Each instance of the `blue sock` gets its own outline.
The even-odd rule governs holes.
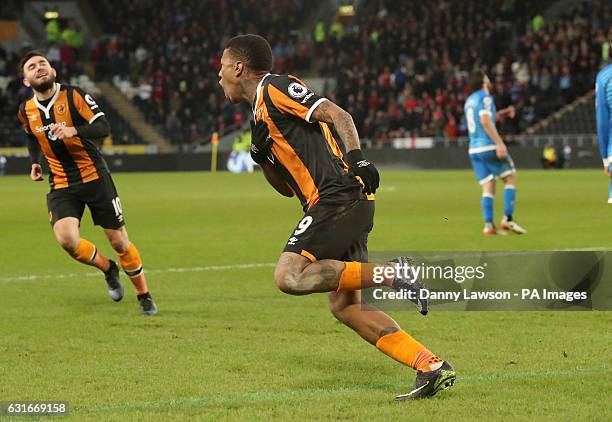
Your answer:
[[[484,215],[485,223],[492,223],[494,215],[494,209],[493,207],[494,203],[493,196],[489,194],[483,194],[481,202],[481,207]]]
[[[608,202],[611,203],[612,203],[612,179],[611,177],[610,182],[609,195]]]
[[[516,190],[515,186],[507,185],[504,190],[504,215],[511,219],[513,214],[515,205],[516,197]]]

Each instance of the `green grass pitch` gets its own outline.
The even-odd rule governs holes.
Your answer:
[[[458,375],[455,387],[427,401],[396,403],[393,395],[408,391],[414,379],[412,370],[395,363],[332,318],[325,294],[294,298],[276,290],[272,277],[274,263],[302,213],[297,200],[279,197],[259,174],[152,173],[115,175],[131,238],[141,251],[152,292],[161,312],[154,318],[139,317],[136,299],[125,275],[126,297],[118,304],[109,300],[101,274],[70,259],[55,242],[47,220],[44,184],[31,182],[28,177],[0,177],[0,322],[0,400],[67,400],[74,420],[302,420],[306,419],[389,420],[573,420],[610,420],[611,332],[611,312],[433,312],[425,318],[412,311],[392,314],[403,328],[454,365]],[[582,248],[612,248],[612,207],[606,204],[607,182],[601,171],[521,171],[518,178],[517,221],[530,230],[528,235],[483,238],[478,187],[470,171],[385,171],[377,198],[377,214],[369,245],[371,250],[540,250]],[[112,251],[86,211],[81,236],[94,242],[108,256]],[[496,220],[501,216],[501,194],[496,197]]]

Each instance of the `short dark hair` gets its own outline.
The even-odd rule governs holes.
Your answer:
[[[26,62],[31,58],[36,56],[40,56],[44,58],[48,61],[48,59],[45,54],[41,53],[40,51],[32,50],[25,53],[25,54],[21,59],[18,66],[18,75],[23,78],[24,76],[24,72],[23,68]]]
[[[266,39],[256,34],[247,34],[233,37],[226,45],[225,49],[228,49],[235,58],[245,63],[251,70],[265,72],[271,72],[273,65],[273,57],[270,45]]]
[[[476,91],[482,89],[482,87],[484,83],[485,74],[483,70],[478,69],[473,71],[472,72],[470,76],[470,82],[469,80],[470,87],[472,91]]]

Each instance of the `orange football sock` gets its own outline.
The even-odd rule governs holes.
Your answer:
[[[84,239],[80,239],[78,247],[71,253],[71,256],[78,261],[85,264],[90,264],[94,259],[97,252],[95,245],[88,241]]]
[[[374,278],[375,268],[380,266],[379,264],[354,262],[345,262],[345,268],[341,275],[337,291],[358,290],[381,284],[373,282]]]
[[[108,259],[100,253],[97,250],[96,246],[92,243],[84,239],[80,239],[79,244],[76,250],[71,253],[71,256],[78,261],[82,263],[96,267],[103,271],[107,271],[109,269],[110,263]]]
[[[345,266],[344,270],[341,275],[338,286],[337,291],[356,290],[361,289],[361,284],[362,264],[358,262],[345,262]]]
[[[404,331],[400,330],[380,337],[375,346],[384,353],[399,362],[403,364],[425,372],[431,370],[429,365],[442,361],[430,351]],[[438,360],[435,362],[432,360]]]
[[[148,288],[143,269],[141,257],[137,249],[133,243],[131,243],[126,252],[121,253],[117,253],[122,267],[134,286],[138,294],[143,294],[148,292]]]

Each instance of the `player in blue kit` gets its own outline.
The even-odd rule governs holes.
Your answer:
[[[610,178],[612,170],[612,76],[612,64],[607,64],[598,74],[596,78],[596,116],[599,147],[600,152],[603,162],[604,172]],[[608,203],[612,205],[612,179],[611,177],[608,199]]]
[[[498,233],[493,221],[494,217],[493,203],[496,186],[496,177],[501,178],[505,184],[504,193],[504,215],[500,225],[502,229],[519,234],[528,233],[525,229],[518,225],[513,219],[513,215],[516,198],[516,171],[512,160],[502,139],[495,126],[496,117],[507,115],[512,118],[515,112],[512,106],[497,112],[492,96],[490,95],[491,83],[487,75],[482,71],[478,70],[473,72],[470,78],[470,85],[473,92],[466,101],[464,109],[470,139],[469,148],[469,154],[477,179],[483,190],[481,203],[485,222],[483,232],[486,236]]]

